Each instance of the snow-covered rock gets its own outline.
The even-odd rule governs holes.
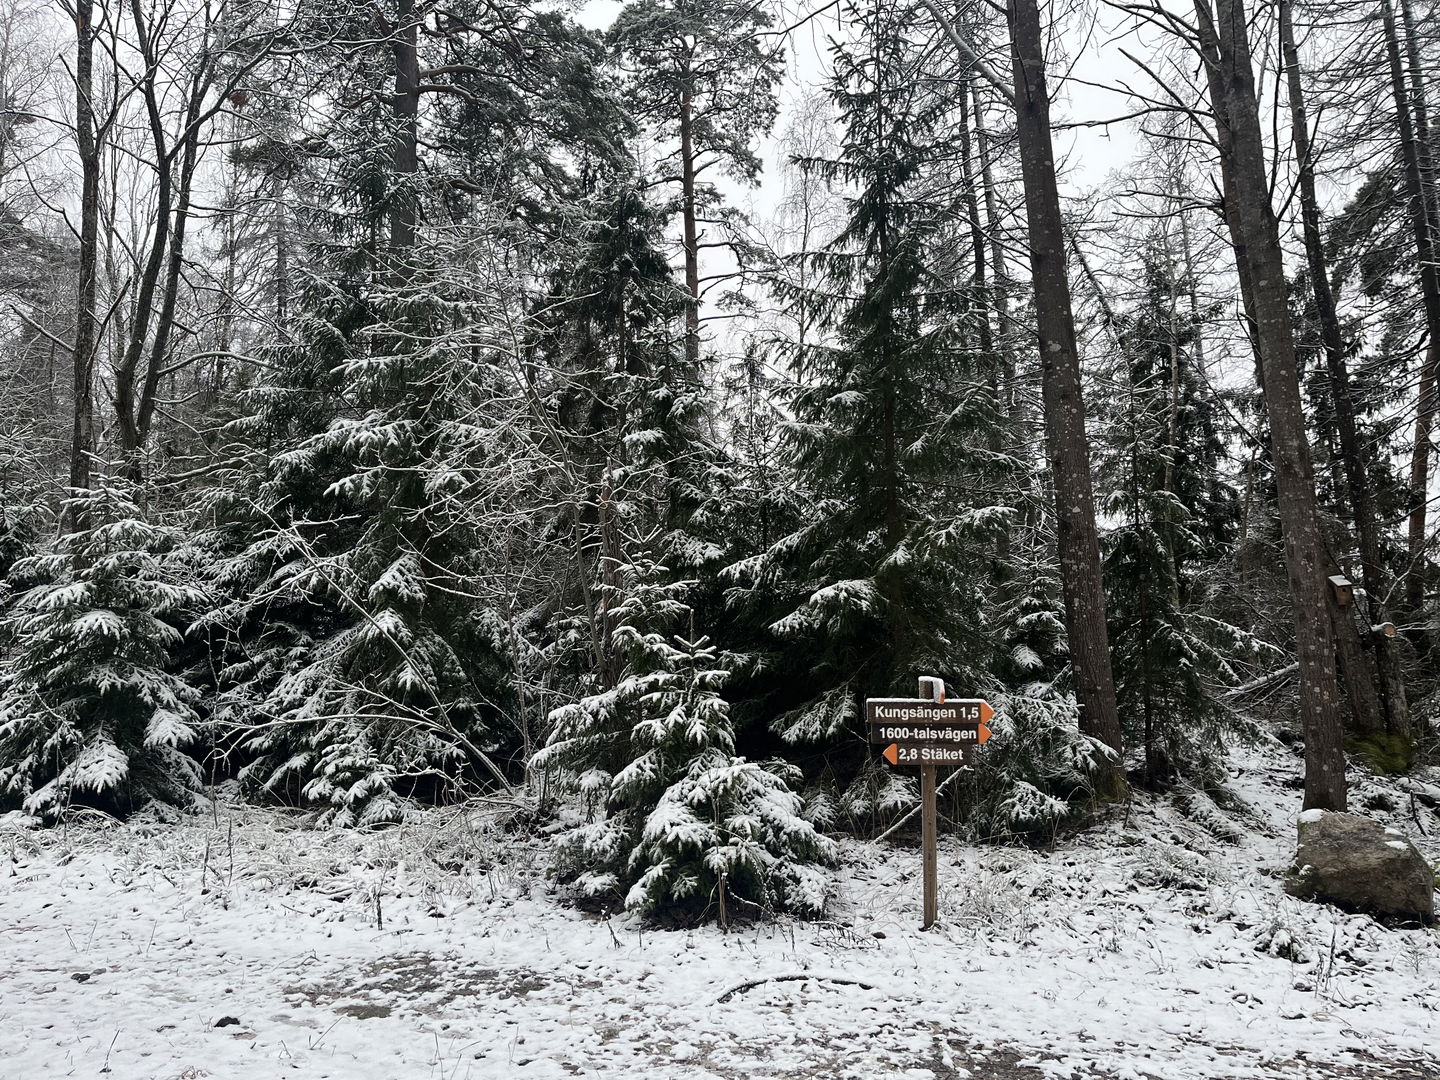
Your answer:
[[[1313,811],[1303,812],[1298,821],[1299,844],[1295,862],[1287,876],[1286,891],[1301,898],[1328,901],[1346,909],[1429,923],[1434,921],[1434,872],[1419,851],[1396,830],[1353,814]]]

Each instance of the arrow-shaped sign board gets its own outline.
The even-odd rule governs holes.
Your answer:
[[[892,765],[963,765],[969,763],[973,744],[926,743],[891,743],[883,749],[882,756]]]
[[[970,747],[984,744],[992,734],[988,724],[995,712],[988,702],[978,699],[937,702],[918,699],[867,699],[866,706],[871,743],[885,745],[896,743],[931,744]],[[913,763],[918,758],[910,758],[908,763]]]

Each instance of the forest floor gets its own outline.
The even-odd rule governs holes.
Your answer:
[[[917,849],[848,840],[828,920],[767,922],[730,930],[654,931],[632,917],[599,917],[574,908],[546,876],[544,839],[498,828],[495,807],[426,814],[408,826],[373,834],[309,831],[295,815],[228,804],[179,820],[86,821],[39,831],[16,815],[0,818],[0,1079],[55,1077],[391,1080],[591,1077],[669,1080],[1032,1078],[1379,1078],[1440,1080],[1440,933],[1394,928],[1285,896],[1281,876],[1293,852],[1297,760],[1275,747],[1236,753],[1232,786],[1240,799],[1223,810],[1204,797],[1143,799],[1048,850],[967,846],[942,837],[940,926],[920,932]],[[1433,861],[1440,857],[1440,816],[1409,799],[1403,784],[1366,778],[1356,786],[1356,804],[1392,804],[1374,815],[1405,830]]]

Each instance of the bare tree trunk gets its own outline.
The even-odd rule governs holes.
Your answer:
[[[979,351],[985,362],[986,378],[998,412],[1010,390],[1009,383],[1011,377],[1000,357],[991,323],[988,257],[988,242],[980,214],[977,171],[984,171],[983,159],[972,159],[974,141],[972,137],[970,113],[971,84],[968,78],[959,84],[960,101],[958,110],[963,196],[969,221],[974,275],[973,294],[966,302],[978,336]],[[1011,530],[1007,523],[998,530],[995,543],[997,559],[1008,562],[1011,554]],[[990,449],[998,456],[1004,454],[1007,433],[1001,424],[994,423],[987,441]]]
[[[75,333],[73,351],[73,417],[69,485],[73,493],[91,488],[91,456],[94,449],[93,404],[93,380],[98,326],[96,317],[100,164],[100,148],[93,101],[93,0],[77,0],[71,11],[76,33],[75,106],[77,148],[82,172],[80,240]],[[68,529],[81,529],[85,523],[73,514],[67,514],[63,524]]]
[[[160,379],[169,367],[169,344],[173,333],[182,271],[194,173],[198,161],[199,125],[191,125],[183,144],[179,184],[160,311],[156,323],[141,391],[136,418],[137,451],[143,450],[148,440],[154,416]],[[198,95],[191,100],[198,109],[199,101]]]
[[[290,300],[290,256],[289,221],[284,202],[285,189],[283,183],[277,180],[272,213],[272,229],[275,252],[275,318],[277,330],[283,335],[288,331]]]
[[[1338,672],[1352,722],[1348,727],[1354,734],[1368,734],[1385,730],[1383,705],[1376,688],[1360,631],[1355,621],[1352,605],[1341,606],[1332,594],[1330,598],[1330,614],[1335,637]]]
[[[693,95],[690,85],[691,75],[687,56],[681,76],[680,117],[679,125],[682,190],[682,215],[685,281],[688,300],[685,313],[684,350],[687,370],[692,373],[698,370],[700,355],[699,321],[700,289],[698,259],[699,242],[697,220],[696,164],[693,137]]]
[[[1382,0],[1381,8],[1412,228],[1420,270],[1420,281],[1429,345],[1420,380],[1410,478],[1411,511],[1408,526],[1408,568],[1406,583],[1408,614],[1413,618],[1422,612],[1426,577],[1426,538],[1430,443],[1437,408],[1436,377],[1440,361],[1440,283],[1435,262],[1436,224],[1425,182],[1424,153],[1415,127],[1415,107],[1424,110],[1421,84],[1413,81],[1408,87],[1392,0]]]
[[[1317,317],[1320,327],[1340,445],[1340,453],[1360,551],[1367,618],[1371,626],[1386,622],[1383,600],[1386,585],[1370,482],[1361,454],[1355,409],[1339,321],[1325,256],[1303,84],[1295,39],[1290,0],[1279,0],[1279,25],[1284,64],[1287,73],[1294,148],[1298,165],[1304,241]],[[1409,731],[1409,718],[1404,685],[1392,641],[1382,636],[1375,639],[1375,656],[1385,728],[1398,732]],[[1340,614],[1351,633],[1341,636],[1347,686],[1358,678],[1369,679],[1369,666],[1362,663],[1364,655],[1350,612],[1342,610]],[[1363,688],[1351,689],[1352,704],[1364,705],[1369,699]],[[1373,729],[1381,725],[1357,713],[1355,718],[1360,728]]]
[[[1020,422],[1020,400],[1016,385],[1016,364],[1012,346],[1013,328],[1009,308],[1009,291],[1010,279],[1004,245],[1000,233],[1000,219],[990,140],[984,125],[984,117],[979,95],[974,93],[972,86],[973,121],[989,235],[993,303],[996,313],[996,341],[1004,374],[1006,421],[1013,429]]]
[[[136,480],[141,479],[140,448],[142,443],[137,424],[136,394],[140,361],[149,335],[154,304],[168,246],[173,204],[174,163],[168,149],[159,91],[156,84],[159,74],[158,60],[140,0],[131,0],[131,13],[145,72],[140,86],[150,130],[157,184],[154,231],[135,295],[129,334],[115,366],[114,408],[127,474]]]
[[[415,16],[413,0],[400,0],[396,25],[390,38],[395,67],[395,78],[391,112],[398,124],[392,152],[394,184],[389,212],[389,253],[392,285],[400,286],[409,281],[412,271],[411,261],[418,234],[418,193],[414,187],[418,171],[418,124],[420,89],[420,74],[418,44],[418,21]]]
[[[1432,247],[1440,245],[1440,191],[1436,187],[1434,131],[1428,113],[1428,100],[1424,70],[1419,51],[1419,38],[1411,0],[1400,0],[1401,23],[1404,30],[1404,48],[1411,95],[1411,105],[1415,126],[1416,148],[1422,183],[1430,216]]]
[[[995,349],[987,300],[988,287],[987,242],[980,217],[975,172],[972,162],[972,141],[969,110],[970,88],[968,78],[959,85],[960,102],[957,111],[963,196],[969,225],[974,273],[974,291],[966,306],[974,316],[981,354],[988,360],[993,358]]]
[[[984,114],[976,83],[972,82],[973,119],[990,245],[990,265],[992,273],[992,302],[996,315],[995,339],[1001,368],[1001,395],[1006,427],[1012,438],[1020,431],[1025,418],[1025,400],[1020,390],[1017,360],[1017,324],[1011,313],[1012,282],[1000,227],[1001,220],[990,137],[984,126]],[[1033,511],[1035,502],[1024,499],[1024,488],[1017,487],[1015,494],[1028,513]],[[1010,540],[1008,531],[1003,535],[1008,548]]]
[[[1305,732],[1305,808],[1345,810],[1347,795],[1338,686],[1335,671],[1335,642],[1328,601],[1327,562],[1318,521],[1318,511],[1288,303],[1288,291],[1278,227],[1271,202],[1243,0],[1218,0],[1213,14],[1207,0],[1194,0],[1202,54],[1206,66],[1222,161],[1229,164],[1226,201],[1234,203],[1228,216],[1242,277],[1249,280],[1268,420],[1286,564],[1294,610],[1302,718]]]
[[[1055,487],[1059,556],[1068,637],[1083,731],[1109,746],[1117,754],[1102,795],[1117,796],[1124,792],[1122,744],[1109,646],[1079,361],[1067,271],[1064,236],[1049,122],[1049,101],[1044,69],[1043,40],[1036,0],[1011,0],[1009,7],[1017,121],[1040,352],[1047,449]]]

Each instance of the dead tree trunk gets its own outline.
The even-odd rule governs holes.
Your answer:
[[[972,143],[970,119],[969,80],[960,82],[959,91],[960,99],[957,111],[960,152],[962,195],[969,227],[974,278],[972,295],[966,306],[973,315],[980,351],[988,363],[994,359],[995,349],[988,307],[988,272],[987,241],[980,215],[975,170],[972,161]]]
[[[1012,0],[1009,7],[1017,123],[1039,341],[1047,449],[1055,486],[1059,557],[1068,635],[1082,730],[1110,747],[1116,756],[1102,794],[1115,797],[1123,793],[1123,751],[1109,647],[1079,361],[1066,262],[1064,229],[1060,209],[1049,119],[1049,101],[1044,69],[1043,40],[1036,0]]]
[[[290,303],[290,257],[289,218],[285,203],[286,186],[278,177],[274,183],[273,204],[271,215],[271,232],[274,249],[274,280],[275,284],[274,315],[276,329],[282,336],[288,336]]]
[[[961,171],[964,204],[969,226],[974,274],[972,293],[966,305],[971,314],[980,352],[986,366],[986,376],[998,414],[1006,394],[1010,391],[1008,374],[1000,361],[991,322],[988,256],[988,242],[980,214],[978,187],[978,159],[973,157],[974,142],[972,138],[970,104],[970,82],[966,78],[959,86],[960,101],[958,109]],[[1008,523],[996,533],[996,555],[1001,562],[1007,562],[1011,554],[1010,528]],[[1008,433],[1001,424],[994,424],[988,439],[990,449],[998,455],[1003,454]]]
[[[1238,262],[1252,292],[1256,338],[1269,425],[1279,513],[1294,612],[1302,718],[1306,740],[1305,807],[1344,811],[1347,799],[1339,694],[1335,670],[1335,642],[1328,601],[1327,563],[1318,520],[1317,503],[1288,304],[1288,291],[1277,220],[1271,202],[1243,0],[1218,0],[1213,14],[1208,0],[1194,0],[1202,55],[1206,67],[1218,144],[1229,175],[1225,190]]]

